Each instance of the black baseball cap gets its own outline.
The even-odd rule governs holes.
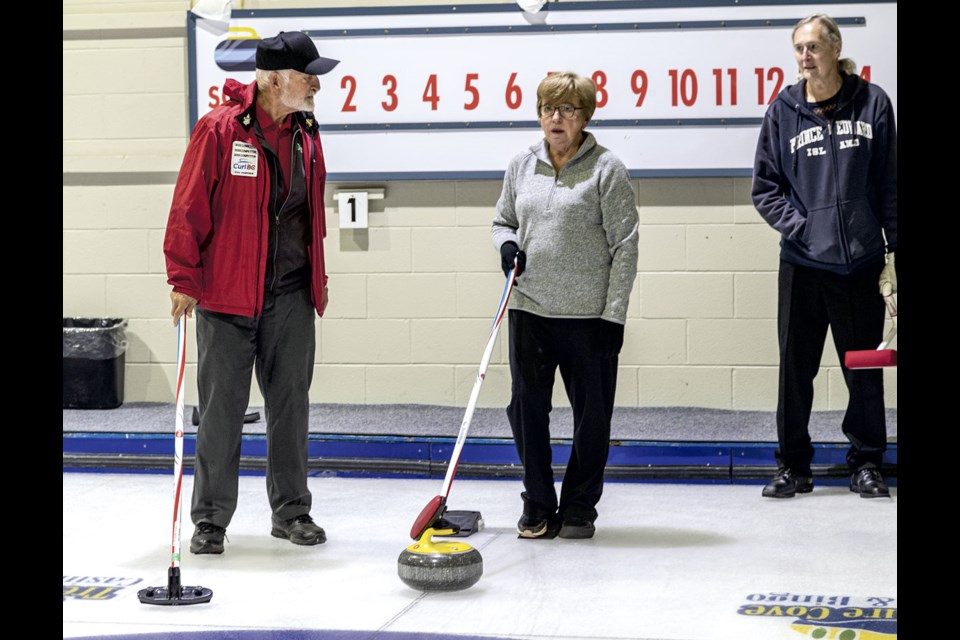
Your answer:
[[[276,36],[269,38],[263,39],[257,44],[256,59],[256,68],[264,70],[276,70],[291,69],[312,75],[323,75],[332,70],[339,62],[338,60],[320,57],[312,39],[303,32],[281,32]]]

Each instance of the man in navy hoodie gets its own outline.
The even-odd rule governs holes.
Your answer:
[[[759,214],[781,234],[778,307],[780,362],[777,420],[778,434],[777,473],[761,494],[766,497],[787,498],[813,490],[811,463],[813,452],[808,426],[813,400],[813,380],[818,372],[829,326],[841,362],[846,351],[874,349],[881,342],[886,308],[883,297],[896,292],[895,254],[897,242],[897,136],[893,107],[886,92],[856,75],[853,61],[840,58],[842,41],[836,21],[819,13],[799,21],[793,32],[793,46],[801,80],[781,92],[770,106],[763,121],[755,158],[752,197]],[[850,490],[866,498],[890,496],[879,470],[887,443],[882,370],[842,370],[850,397],[841,428],[851,444],[846,457],[851,474]]]

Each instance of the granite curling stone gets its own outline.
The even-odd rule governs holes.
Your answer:
[[[452,531],[438,531],[429,527],[419,539],[401,552],[398,561],[398,573],[400,578],[407,586],[420,591],[454,591],[466,589],[477,583],[482,575],[483,570],[482,557],[478,550],[461,541],[433,541],[432,536],[452,533]]]

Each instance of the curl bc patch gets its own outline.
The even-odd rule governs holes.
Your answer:
[[[230,162],[231,170],[231,175],[240,176],[256,177],[258,168],[258,155],[256,147],[252,144],[237,140],[233,142]]]

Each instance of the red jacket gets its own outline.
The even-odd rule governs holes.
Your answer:
[[[168,282],[175,291],[195,298],[201,307],[207,310],[251,317],[259,315],[263,303],[265,274],[267,265],[269,172],[265,155],[253,127],[256,116],[256,82],[246,85],[228,78],[222,93],[230,99],[201,118],[194,129],[179,172],[167,225],[164,244]],[[311,218],[311,243],[308,249],[312,269],[311,296],[318,313],[322,317],[326,302],[326,282],[323,241],[326,235],[324,197],[326,172],[317,123],[311,113],[296,113],[291,116],[302,130],[304,171],[307,183],[307,197]],[[256,150],[256,168],[250,165],[252,148]]]

